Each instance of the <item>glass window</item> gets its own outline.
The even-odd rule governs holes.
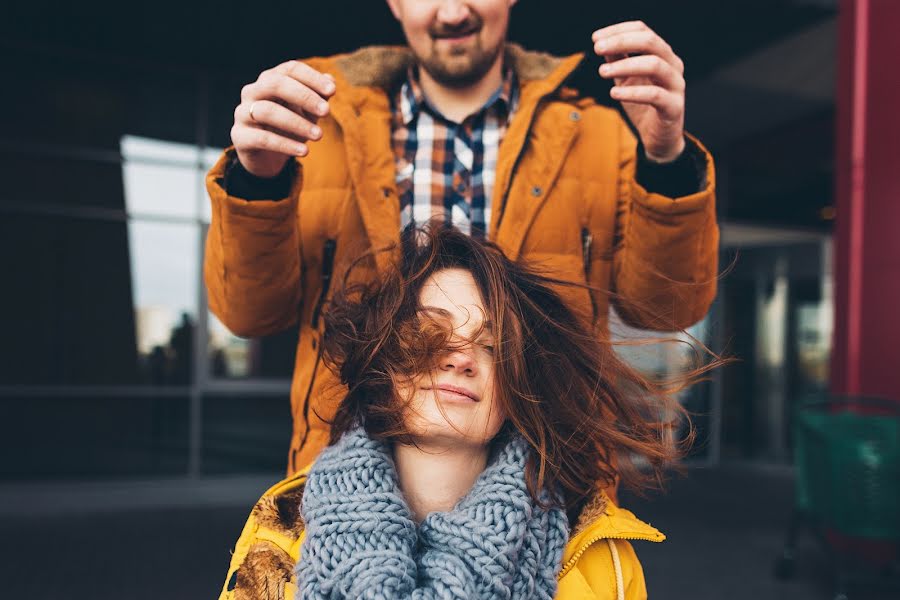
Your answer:
[[[180,164],[187,166],[194,166],[198,161],[200,154],[199,149],[194,145],[132,135],[123,135],[120,141],[120,148],[123,158],[130,160],[162,161],[167,163]]]
[[[193,342],[196,326],[199,277],[199,226],[195,224],[162,223],[136,220],[129,223],[129,253],[131,257],[132,289],[139,365],[143,381],[156,384],[187,384],[193,377]]]
[[[187,396],[155,397],[94,397],[88,395],[73,397],[0,397],[0,408],[4,416],[0,430],[0,455],[10,458],[0,461],[0,479],[7,480],[165,476],[182,475],[187,472],[189,404]]]
[[[192,335],[197,315],[199,276],[199,225],[137,221],[129,223],[10,214],[0,221],[0,263],[6,283],[0,302],[4,325],[4,360],[0,361],[0,380],[6,383],[62,384],[133,383],[188,383],[191,370]]]
[[[705,360],[709,359],[697,342],[709,346],[711,314],[682,332],[660,332],[643,330],[631,327],[624,323],[612,307],[610,313],[610,334],[613,342],[618,342],[614,347],[617,354],[630,365],[652,380],[675,378],[696,367],[698,358]],[[701,382],[678,393],[679,402],[691,413],[691,422],[697,434],[696,442],[691,452],[691,458],[706,457],[709,432],[709,414],[712,403],[711,388],[707,382]],[[677,436],[681,438],[688,433],[684,423]]]
[[[283,472],[291,429],[288,382],[293,370],[298,328],[261,339],[245,340],[231,334],[199,304],[202,297],[202,239],[211,214],[204,178],[230,141],[230,130],[241,87],[257,74],[211,79],[186,70],[150,68],[18,49],[0,55],[0,67],[21,93],[0,97],[0,162],[7,177],[0,198],[0,262],[5,284],[0,300],[4,341],[0,355],[0,381],[7,389],[0,402],[8,426],[0,440],[0,452],[18,459],[0,462],[0,477],[15,479],[132,477],[182,475],[188,472],[192,443],[198,443],[203,473]],[[219,396],[203,397],[201,439],[191,440],[191,398],[205,393]],[[207,375],[220,380],[243,379],[248,381],[208,387]],[[208,139],[200,139],[199,116],[207,118]],[[198,331],[208,335],[208,344],[197,344]],[[243,386],[249,393],[234,394],[233,385]],[[201,107],[199,90],[208,101]],[[14,385],[24,386],[19,398]]]
[[[193,146],[132,136],[123,136],[121,144],[122,154],[124,159],[123,172],[127,212],[132,216],[147,216],[156,215],[188,219],[197,219],[200,211],[199,202],[201,195],[196,176],[199,167],[198,163],[199,153],[197,148]]]
[[[132,301],[127,223],[12,213],[0,218],[0,267],[4,280],[0,303],[3,327],[3,358],[0,362],[0,381],[9,384],[59,384],[134,383],[137,379],[134,315]]]
[[[232,334],[211,311],[208,316],[209,322],[209,372],[212,378],[248,378],[291,379],[299,334],[299,329],[295,326],[283,332],[262,338],[248,339],[238,337]]]
[[[248,377],[252,371],[251,344],[250,340],[238,337],[232,334],[211,311],[208,316],[210,340],[209,345],[210,375],[215,378],[227,378],[231,377],[242,378]]]
[[[203,418],[202,462],[204,474],[216,474],[250,472],[284,472],[287,462],[287,456],[292,427],[289,399],[286,395],[253,397],[251,393],[250,397],[244,396],[208,397],[204,399]]]

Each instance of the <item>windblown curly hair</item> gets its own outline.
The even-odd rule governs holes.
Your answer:
[[[410,443],[403,425],[403,402],[396,392],[397,382],[434,370],[437,359],[448,350],[453,332],[429,317],[419,304],[421,287],[431,275],[445,268],[463,268],[471,273],[481,293],[494,338],[495,398],[508,420],[507,425],[522,434],[534,451],[525,474],[534,499],[545,485],[560,488],[568,512],[574,513],[602,486],[613,486],[617,480],[636,490],[661,485],[665,468],[674,465],[695,438],[687,415],[675,395],[723,361],[716,356],[675,380],[653,381],[619,358],[609,340],[599,335],[565,303],[557,290],[573,284],[545,276],[526,264],[510,261],[494,243],[477,240],[445,225],[432,225],[403,233],[398,264],[392,272],[363,283],[352,283],[352,266],[325,311],[324,361],[348,388],[331,423],[331,444],[357,423],[362,423],[372,437]],[[673,432],[678,423],[688,423],[687,435],[675,442]],[[371,256],[359,258],[371,264]]]

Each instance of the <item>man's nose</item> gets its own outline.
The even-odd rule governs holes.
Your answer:
[[[442,2],[438,8],[437,20],[451,26],[459,24],[463,22],[469,17],[470,9],[467,2],[459,0],[446,0]]]
[[[454,371],[469,376],[474,376],[477,372],[477,366],[471,354],[460,350],[454,350],[446,355],[443,359],[441,365],[441,369],[445,371]]]

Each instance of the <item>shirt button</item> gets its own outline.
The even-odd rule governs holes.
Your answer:
[[[572,111],[570,114],[570,120],[575,121],[579,121],[581,117],[580,113],[577,111]]]
[[[542,188],[539,186],[533,186],[531,192],[534,197],[539,197],[542,193]]]

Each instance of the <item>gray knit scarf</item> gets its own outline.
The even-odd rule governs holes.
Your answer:
[[[433,512],[417,527],[400,490],[390,448],[386,443],[372,440],[361,427],[347,432],[338,443],[322,451],[309,473],[302,501],[302,516],[306,526],[306,538],[301,549],[301,558],[297,566],[297,599],[445,600],[552,599],[555,595],[563,550],[568,538],[568,522],[563,508],[542,509],[528,494],[524,476],[528,447],[520,436],[512,436],[497,450],[469,493],[449,512]]]

